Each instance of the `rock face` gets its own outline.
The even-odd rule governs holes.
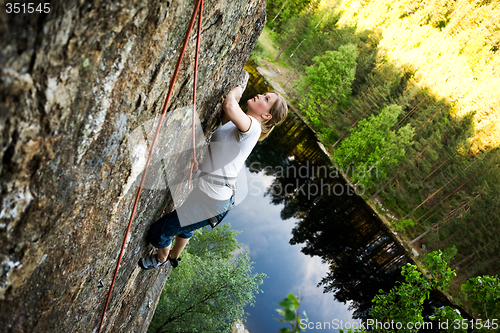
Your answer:
[[[16,19],[1,11],[0,16],[0,106],[0,160],[1,201],[0,206],[0,332],[93,332],[97,331],[138,186],[142,163],[129,141],[130,132],[160,115],[195,1],[122,0],[118,1],[51,2],[53,17],[37,15]],[[206,0],[205,4],[198,81],[198,113],[207,136],[221,112],[221,99],[239,80],[245,63],[265,23],[265,0]],[[153,221],[173,208],[172,195],[166,188],[152,186],[143,190],[105,320],[103,332],[145,332],[169,269],[144,272],[137,265],[138,259],[154,250],[145,240],[145,233]],[[195,35],[193,30],[168,110],[189,106],[192,94]],[[187,112],[176,116],[172,123],[178,134],[164,138],[157,144],[175,151],[189,140],[191,114]],[[189,171],[189,159],[164,160],[164,173],[174,168]]]

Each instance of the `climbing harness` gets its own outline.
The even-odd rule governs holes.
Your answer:
[[[193,119],[193,127],[192,131],[193,139],[193,158],[191,165],[189,179],[189,186],[191,183],[191,176],[198,168],[198,162],[196,158],[195,143],[195,120],[196,94],[196,86],[198,59],[200,40],[203,6],[203,0],[197,0],[192,15],[186,34],[181,52],[179,56],[174,74],[171,80],[168,92],[157,129],[151,146],[149,154],[139,188],[135,200],[123,242],[110,288],[108,294],[105,306],[103,312],[98,332],[101,332],[106,312],[108,307],[112,292],[118,272],[121,260],[123,256],[126,243],[131,227],[132,222],[136,211],[139,199],[153,152],[166,112],[167,108],[180,67],[194,23],[196,16],[199,11],[198,27],[196,49],[194,75],[193,100],[193,109],[192,113]]]
[[[216,227],[223,219],[235,203],[235,196],[237,189],[236,182],[238,177],[233,177],[216,175],[201,171],[198,171],[194,178],[198,181],[202,178],[206,182],[214,185],[220,187],[227,187],[232,190],[232,194],[229,200],[229,204],[223,213],[213,216],[208,219],[210,225],[212,229]]]

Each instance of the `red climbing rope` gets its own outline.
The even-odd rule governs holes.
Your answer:
[[[198,162],[196,161],[194,139],[194,120],[196,100],[196,82],[197,68],[199,48],[201,25],[203,4],[203,0],[197,0],[192,15],[181,52],[179,56],[176,68],[173,76],[171,80],[170,85],[161,116],[150,150],[149,154],[139,188],[135,200],[121,249],[112,281],[108,294],[105,306],[103,312],[98,332],[101,332],[105,316],[109,303],[119,268],[123,256],[126,243],[131,227],[132,222],[136,211],[139,199],[145,179],[155,145],[161,128],[168,104],[172,95],[173,89],[187,45],[194,23],[197,13],[200,13],[198,25],[198,30],[196,52],[196,59],[195,63],[194,76],[193,117],[193,150],[194,158],[191,166],[190,179],[193,168],[193,164],[196,164],[196,169]]]
[[[193,155],[193,159],[191,165],[189,176],[189,181],[188,185],[190,188],[191,184],[192,174],[198,170],[198,162],[196,158],[195,135],[195,126],[196,96],[197,76],[198,64],[198,60],[200,41],[201,28],[203,7],[203,0],[201,0],[199,14],[198,27],[196,49],[195,57],[194,78],[193,97],[192,120],[192,133]]]

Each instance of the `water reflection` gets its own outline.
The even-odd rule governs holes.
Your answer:
[[[330,267],[318,257],[310,257],[302,253],[300,245],[290,245],[291,231],[298,221],[295,217],[283,221],[280,216],[284,206],[271,204],[269,198],[262,195],[273,181],[273,176],[267,176],[262,173],[250,173],[247,168],[247,177],[250,187],[249,194],[241,204],[233,208],[227,219],[226,223],[231,223],[233,229],[242,231],[237,238],[239,242],[244,244],[242,251],[250,251],[250,255],[254,263],[254,272],[266,273],[268,277],[261,287],[264,293],[256,296],[255,308],[250,306],[245,309],[249,314],[246,326],[251,333],[275,333],[285,325],[274,319],[280,317],[276,311],[279,302],[289,293],[300,294],[302,300],[301,309],[306,311],[311,321],[325,322],[335,320],[352,321],[351,313],[344,304],[333,300],[330,294],[323,294],[322,289],[315,287]],[[335,332],[338,330],[329,330],[326,332]]]
[[[302,293],[315,294],[312,290],[297,282],[299,273],[307,277],[303,279],[322,287],[323,293],[335,296],[328,304],[318,300],[310,301],[313,311],[324,313],[321,320],[346,319],[346,308],[339,308],[339,302],[348,304],[351,318],[365,319],[372,304],[372,300],[381,288],[388,292],[400,278],[401,267],[410,261],[404,254],[404,250],[393,240],[371,208],[355,193],[338,174],[327,156],[320,147],[314,134],[295,113],[290,111],[286,121],[274,130],[266,140],[257,144],[246,163],[249,172],[260,177],[258,187],[265,197],[278,210],[267,207],[262,196],[252,192],[252,183],[245,204],[235,210],[247,224],[258,219],[263,230],[252,230],[246,236],[249,242],[255,242],[255,236],[268,239],[267,244],[250,245],[251,253],[256,261],[256,271],[283,275],[279,281],[269,279],[263,283],[273,285],[271,289],[274,293],[274,302],[267,311],[274,312],[277,303],[289,292],[297,293],[290,286],[303,288]],[[270,229],[276,222],[278,211],[281,222],[280,229],[289,228],[291,235],[287,240],[290,244],[301,246],[300,252],[311,257],[307,260],[315,268],[310,270],[306,261],[300,261],[302,266],[285,271],[298,262],[277,248],[282,246],[274,237],[276,230],[269,236]],[[251,63],[246,69],[251,76],[242,100],[247,100],[256,94],[271,91],[255,68]],[[265,270],[258,270],[263,258],[255,254],[263,249],[269,254],[278,254],[279,258],[273,257]],[[426,304],[426,311],[432,311],[432,307],[443,304],[450,305],[441,294],[434,294],[434,299]],[[262,319],[254,317],[249,329]],[[270,306],[268,298],[266,305],[259,304],[259,295],[257,299],[258,306]],[[316,275],[317,282],[312,282],[311,275]],[[241,221],[236,224],[236,228],[244,226]],[[322,266],[324,274],[317,275]],[[261,327],[254,331],[264,332]],[[275,328],[264,331],[276,332]],[[281,291],[276,293],[275,286]]]
[[[407,261],[402,250],[396,244],[381,228],[380,222],[375,218],[362,199],[356,196],[353,191],[332,167],[325,167],[331,164],[318,145],[311,131],[291,112],[284,124],[274,130],[270,137],[256,146],[246,163],[251,172],[262,172],[274,178],[265,193],[274,205],[283,205],[281,212],[281,219],[297,218],[298,222],[293,229],[290,244],[303,244],[302,253],[312,256],[317,256],[329,264],[330,268],[319,284],[327,292],[332,292],[339,302],[350,302],[354,318],[365,318],[371,305],[371,300],[379,289],[389,290],[400,277],[400,269]]]

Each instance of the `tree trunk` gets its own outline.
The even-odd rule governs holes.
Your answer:
[[[276,61],[279,57],[281,54],[289,44],[292,40],[293,38],[297,33],[297,31],[295,31],[292,35],[285,43],[280,49],[279,51],[273,60],[274,61]]]
[[[421,101],[419,101],[416,106],[411,109],[410,112],[409,112],[400,120],[396,126],[397,126],[407,117],[420,105]]]
[[[445,161],[436,168],[429,174],[423,179],[422,178],[422,182],[423,182],[436,171],[445,163],[451,158],[447,158]]]
[[[394,176],[387,182],[374,193],[371,197],[373,197],[377,195],[390,183],[400,174],[404,172],[410,164],[407,164],[401,171],[397,172],[395,176]],[[424,153],[423,152],[428,148],[426,147],[419,153],[416,156],[412,161],[412,163],[420,156]]]
[[[429,200],[442,189],[457,177],[460,174],[458,174],[456,175],[444,185],[436,191],[430,196],[420,204],[416,207],[409,213],[402,219],[405,219],[407,218],[421,206],[426,202]],[[466,167],[461,171],[463,172],[465,171],[477,161],[473,161]],[[465,183],[460,186],[460,187],[464,185]],[[472,177],[468,179],[470,180]]]
[[[450,180],[444,185],[436,191],[426,199],[420,204],[416,207],[409,213],[404,217],[403,216],[403,220],[408,218],[411,215],[420,207],[426,202],[432,198],[436,194],[453,180],[456,176]]]
[[[280,14],[284,8],[288,1],[288,0],[287,1],[283,3],[283,5],[279,11],[276,15],[271,22],[271,23],[275,21],[276,19]],[[271,30],[274,31],[274,28]]]
[[[426,235],[432,230],[432,227],[430,228],[423,233],[422,234],[411,241],[410,241],[408,245],[411,246],[416,242],[423,238]],[[438,226],[438,223],[437,223],[433,225],[433,227]]]

